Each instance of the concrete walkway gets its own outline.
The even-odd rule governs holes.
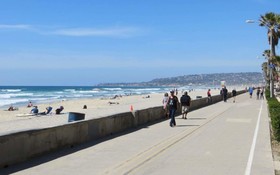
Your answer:
[[[227,103],[222,102],[189,113],[188,120],[184,120],[179,117],[176,118],[177,126],[173,128],[169,127],[169,121],[164,121],[156,124],[141,128],[135,131],[124,134],[117,137],[97,142],[88,143],[71,149],[66,149],[62,151],[15,166],[0,170],[0,174],[26,174],[30,175],[47,174],[58,175],[81,174],[104,174],[117,175],[121,174],[156,175],[174,174],[179,175],[238,175],[242,174],[249,175],[270,175],[274,174],[273,162],[270,143],[269,122],[267,111],[266,101],[253,99],[249,99],[248,93],[237,97],[237,102],[233,103],[231,98]]]

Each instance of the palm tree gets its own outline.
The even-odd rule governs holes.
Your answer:
[[[267,64],[266,69],[267,67],[266,72],[266,76],[269,77],[269,72],[270,58],[269,60],[270,56],[270,50],[265,50],[262,55],[267,59]]]
[[[262,14],[259,21],[260,22],[260,26],[265,27],[268,29],[267,33],[268,37],[268,41],[271,46],[271,55],[275,56],[276,55],[275,50],[275,46],[279,45],[278,44],[279,39],[280,35],[280,15],[278,14],[272,13],[274,12],[271,12],[267,13],[263,16]]]
[[[260,23],[259,25],[263,27],[266,27],[268,31],[267,30],[268,40],[271,47],[270,50],[269,62],[271,63],[273,59],[274,59],[276,55],[275,48],[278,44],[278,43],[280,36],[280,15],[272,12],[268,12],[270,13],[267,13],[263,16],[262,14],[259,21]],[[270,97],[273,97],[274,95],[274,91],[273,74],[271,68],[270,69]]]
[[[265,62],[262,64],[262,68],[264,76],[265,81],[267,86],[268,86],[269,80],[269,74],[267,74],[268,69],[269,71],[267,64],[267,62]]]

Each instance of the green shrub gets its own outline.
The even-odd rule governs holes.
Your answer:
[[[269,88],[266,88],[265,93],[265,95],[266,99],[270,99],[270,92]]]
[[[274,137],[275,137],[277,141],[280,141],[280,104],[276,98],[270,98],[270,93],[268,89],[266,89],[266,93],[265,93],[268,104],[269,111],[271,119],[271,123],[273,130]]]

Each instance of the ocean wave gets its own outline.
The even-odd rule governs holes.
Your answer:
[[[112,97],[116,95],[128,95],[126,94],[136,95],[164,92],[166,91],[166,87],[162,88],[156,87],[147,87],[149,88],[141,87],[91,87],[93,88],[85,87],[66,87],[60,88],[62,87],[54,88],[42,87],[31,88],[27,87],[23,88],[19,88],[15,87],[14,90],[11,86],[11,88],[4,87],[3,89],[0,89],[0,106],[13,104],[17,103],[19,104],[21,103],[25,105],[25,102],[32,101],[32,103],[41,103],[49,101],[63,100],[74,99],[91,98],[108,97]]]
[[[65,89],[62,91],[71,92],[75,92],[77,90],[73,89]]]
[[[99,88],[94,88],[91,90],[97,91],[101,91],[101,89]]]
[[[28,99],[4,99],[6,100],[1,100],[0,102],[0,106],[10,105],[13,104],[13,105],[19,103],[28,102]]]
[[[122,88],[101,88],[108,91],[118,91],[122,90]]]
[[[31,96],[34,94],[32,93],[25,93],[13,94],[9,93],[11,94],[0,94],[0,99],[7,99],[16,97]]]
[[[51,98],[30,98],[29,101],[42,101],[49,100]]]
[[[1,89],[1,92],[21,92],[23,90],[19,89]]]
[[[139,92],[143,91],[147,92],[148,91],[159,91],[162,89],[158,88],[142,88],[140,89],[130,89],[133,91],[141,91]]]
[[[81,91],[76,91],[76,93],[100,93],[100,91],[92,90],[79,90]]]
[[[70,98],[68,99],[75,98],[82,98],[93,97],[93,95],[87,94],[64,94],[66,95],[58,96],[57,96],[52,99],[61,99]]]
[[[92,95],[78,94],[80,95],[77,94],[75,94],[71,97],[92,97]]]

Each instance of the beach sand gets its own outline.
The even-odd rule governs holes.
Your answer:
[[[44,104],[32,104],[38,106],[39,112],[44,112],[46,107],[51,106],[53,107],[52,114],[42,117],[61,117],[65,115],[70,112],[78,112],[86,114],[86,119],[98,118],[118,113],[127,112],[131,110],[131,106],[135,110],[139,110],[143,109],[162,105],[163,94],[147,94],[147,95],[142,95],[124,96],[115,98],[87,99],[70,100],[50,103]],[[19,109],[15,111],[11,111],[1,110],[0,113],[0,122],[3,122],[17,120],[29,120],[33,118],[40,118],[37,116],[17,116],[24,114],[29,114],[32,108],[28,108],[25,106],[13,106]],[[196,90],[197,91],[188,92],[192,99],[196,99],[196,96],[206,97],[207,90]],[[54,110],[61,106],[65,107],[63,111],[64,115],[56,115]],[[219,94],[219,90],[211,90],[213,96]],[[182,97],[182,92],[178,92],[178,98]],[[83,109],[83,105],[87,105],[87,109]],[[147,98],[148,95],[151,97]]]

